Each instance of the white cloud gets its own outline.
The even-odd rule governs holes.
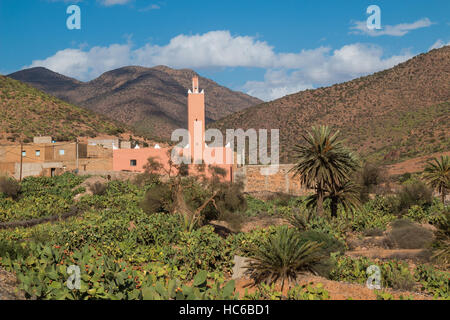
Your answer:
[[[105,6],[121,5],[126,4],[132,1],[130,0],[100,0],[100,3]]]
[[[153,10],[158,10],[162,8],[158,5],[156,4],[152,4],[144,8],[137,10],[140,12],[145,12]]]
[[[349,33],[354,34],[365,34],[371,36],[380,36],[384,35],[395,36],[402,36],[413,30],[417,29],[431,26],[433,23],[427,18],[423,18],[412,23],[404,23],[391,26],[391,25],[382,26],[382,29],[380,30],[373,29],[373,30],[367,28],[367,21],[355,21],[353,26],[349,29],[354,30]]]
[[[377,46],[357,43],[344,46],[333,51],[329,47],[324,47],[292,53],[276,53],[273,47],[266,42],[258,40],[249,36],[232,36],[229,31],[212,31],[201,35],[180,35],[175,37],[167,44],[162,46],[149,43],[139,48],[134,48],[130,42],[126,44],[115,44],[105,47],[70,49],[62,50],[43,60],[35,60],[29,67],[43,66],[62,74],[84,80],[90,80],[109,70],[129,65],[139,65],[147,67],[158,65],[165,65],[175,68],[241,67],[249,67],[266,69],[264,81],[249,81],[241,88],[250,94],[266,100],[278,98],[285,95],[316,86],[326,85],[347,80],[391,67],[411,57],[409,53],[384,58],[383,50]]]
[[[312,88],[346,81],[392,67],[412,57],[412,54],[408,53],[387,58],[383,58],[383,50],[377,46],[356,43],[356,44],[347,45],[330,53],[328,52],[317,53],[316,62],[307,63],[302,68],[289,71],[285,69],[279,70],[268,70],[265,75],[264,81],[259,82],[249,81],[244,85],[244,89],[250,94],[258,97],[264,100],[271,100],[303,90]]]
[[[438,39],[429,49],[429,50],[442,48],[442,47],[450,45],[450,41],[449,41],[446,43],[440,39]]]
[[[276,57],[272,48],[265,42],[258,41],[251,37],[247,36],[232,36],[229,31],[212,31],[201,35],[180,35],[173,38],[167,45],[163,46],[148,44],[141,48],[135,50],[136,60],[138,64],[149,65],[161,64],[176,67],[186,67],[186,66],[198,68],[207,67],[266,67],[272,64]]]
[[[83,80],[90,80],[109,70],[121,67],[133,63],[130,59],[131,53],[131,44],[120,45],[118,44],[114,44],[107,47],[94,47],[87,51],[83,51],[82,49],[67,49],[59,51],[54,55],[43,60],[34,60],[31,65],[26,68],[31,67],[42,66],[59,73],[68,76]]]

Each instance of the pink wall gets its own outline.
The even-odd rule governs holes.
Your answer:
[[[148,162],[148,158],[155,157],[157,161],[164,165],[165,164],[168,169],[168,162],[170,155],[167,155],[169,148],[154,149],[156,148],[143,148],[141,149],[119,149],[113,151],[113,171],[120,171],[144,172],[144,167]],[[130,160],[137,160],[137,166],[131,166]]]
[[[158,162],[162,164],[166,170],[170,169],[168,164],[170,157],[170,153],[168,153],[169,148],[163,148],[159,149],[151,148],[143,148],[141,149],[119,149],[113,151],[113,170],[116,171],[144,172],[144,167],[147,163],[149,157],[155,157]],[[213,166],[221,167],[227,171],[227,174],[225,178],[226,181],[232,181],[232,164],[219,164],[220,165],[213,164]],[[226,154],[233,154],[229,148],[223,148],[224,163],[226,162]],[[190,165],[190,171],[192,175],[196,175],[195,165]],[[131,166],[130,160],[137,160],[137,166]],[[210,174],[206,169],[206,176],[210,178]]]

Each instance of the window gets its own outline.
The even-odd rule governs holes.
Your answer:
[[[61,156],[65,154],[65,150],[64,149],[60,149],[62,150],[59,150],[59,155],[61,155]]]
[[[22,157],[26,157],[26,151],[22,151]]]
[[[137,160],[130,160],[130,166],[134,167],[137,166]]]
[[[40,150],[36,150],[35,153],[36,157],[40,157]]]

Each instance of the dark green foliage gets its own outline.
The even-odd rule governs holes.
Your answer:
[[[330,274],[330,280],[341,281],[354,283],[365,284],[368,278],[367,268],[372,265],[376,265],[380,268],[381,276],[381,285],[383,289],[387,287],[397,289],[410,290],[415,286],[415,282],[413,276],[409,270],[407,263],[395,260],[389,261],[374,261],[365,257],[353,258],[345,256],[339,256],[335,259],[334,268]]]
[[[89,185],[89,189],[92,193],[94,195],[102,195],[106,192],[107,186],[107,185],[101,182],[97,181],[96,182]]]
[[[331,187],[327,186],[325,189],[324,198],[325,203],[328,199],[332,218],[333,217],[337,217],[338,208],[342,208],[344,211],[349,212],[353,210],[357,209],[361,207],[360,200],[360,188],[355,182],[348,180],[341,184],[337,184]],[[306,203],[308,207],[317,207],[317,201],[319,195],[315,194],[310,196],[306,199]]]
[[[320,249],[320,253],[323,257],[323,259],[317,263],[314,269],[316,273],[324,277],[328,277],[334,265],[330,257],[332,253],[336,253],[338,252],[342,254],[346,251],[345,244],[329,234],[312,230],[307,231],[303,232],[299,235],[301,245],[308,242],[315,242],[321,245]]]
[[[143,200],[142,200],[140,205],[143,210],[148,214],[159,213],[169,213],[172,204],[171,191],[168,185],[164,183],[158,183],[149,189],[145,195]]]
[[[291,170],[294,172],[295,176],[299,176],[302,184],[306,187],[311,189],[315,189],[317,197],[317,211],[318,215],[323,215],[323,203],[326,190],[331,190],[337,186],[339,186],[350,180],[350,175],[358,166],[358,161],[355,155],[345,148],[339,138],[339,131],[332,134],[328,126],[321,126],[319,127],[313,127],[312,131],[303,136],[304,143],[295,146],[294,151],[296,159],[296,164]]]
[[[298,229],[296,230],[303,231],[308,230],[309,226],[309,222],[311,218],[314,214],[311,209],[307,208],[308,209],[300,209],[290,217],[289,216],[289,221],[291,225]]]
[[[264,283],[270,284],[275,283],[279,280],[281,281],[282,291],[286,280],[290,281],[295,281],[299,273],[306,271],[315,271],[315,267],[324,258],[320,253],[320,245],[316,242],[302,242],[297,231],[284,226],[276,230],[276,232],[263,241],[260,246],[255,246],[250,250],[249,255],[252,259],[247,267],[255,284]]]
[[[435,158],[428,162],[423,175],[429,186],[439,192],[441,196],[441,200],[444,204],[445,200],[445,197],[448,193],[450,189],[450,156],[441,156],[440,159]]]
[[[361,201],[366,202],[369,200],[369,194],[375,193],[378,194],[382,193],[381,185],[387,181],[387,173],[380,166],[370,162],[366,162],[362,168],[357,175],[357,181],[361,186],[360,193],[360,197]]]
[[[436,233],[436,240],[434,244],[435,251],[433,255],[434,260],[439,263],[447,269],[450,265],[450,210],[448,207],[444,213],[442,220],[435,225],[438,229]]]
[[[268,201],[272,201],[275,205],[280,206],[288,206],[293,198],[295,198],[295,196],[285,193],[279,192],[275,192],[277,193],[272,194],[269,196],[267,198]]]
[[[403,186],[401,190],[398,192],[396,196],[398,200],[398,206],[397,211],[403,213],[408,210],[411,206],[416,205],[422,206],[427,205],[431,205],[433,199],[432,194],[432,190],[425,185],[422,181],[414,181]]]
[[[388,234],[388,239],[390,246],[401,249],[420,249],[429,247],[433,239],[433,232],[425,228],[420,226],[415,223],[408,220],[398,220],[391,223],[392,229]]]
[[[439,271],[428,265],[419,265],[416,269],[414,274],[416,280],[422,284],[422,290],[429,293],[433,294],[435,298],[442,298],[448,300],[450,297],[450,277],[448,272]]]
[[[19,243],[15,241],[0,239],[0,257],[8,257],[12,259],[16,259],[19,257],[24,257],[28,255],[28,251],[25,246],[23,246]]]
[[[10,197],[14,199],[18,196],[20,189],[20,185],[15,179],[4,176],[0,176],[0,193],[2,193],[8,197]]]
[[[331,253],[337,252],[344,253],[345,251],[345,244],[337,239],[330,235],[325,233],[312,230],[311,230],[300,233],[299,237],[300,239],[300,243],[305,243],[309,241],[314,242],[321,244],[321,250],[325,255],[329,257]]]

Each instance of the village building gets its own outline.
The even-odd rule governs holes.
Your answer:
[[[31,176],[54,176],[69,171],[77,173],[81,175],[88,174],[96,175],[135,174],[144,172],[149,158],[153,158],[169,170],[169,164],[171,148],[156,144],[148,147],[132,145],[131,141],[122,141],[115,137],[103,136],[70,142],[57,142],[50,136],[34,137],[33,143],[0,145],[0,174],[6,174],[19,179]],[[228,147],[208,147],[205,141],[205,91],[199,89],[198,77],[193,77],[192,82],[192,89],[188,90],[187,99],[187,126],[190,138],[187,145],[175,147],[180,155],[188,148],[193,161],[189,166],[189,171],[192,176],[198,174],[196,163],[206,160],[203,155],[218,156],[220,163],[210,164],[226,171],[225,181],[231,181],[243,180],[245,192],[279,192],[300,195],[307,194],[307,190],[302,187],[299,181],[290,170],[292,164],[279,165],[277,172],[271,175],[263,175],[261,169],[268,166],[260,165],[237,165],[237,154]],[[210,176],[211,172],[206,168],[206,175]]]
[[[220,160],[216,163],[210,163],[212,166],[219,167],[225,170],[226,174],[224,179],[228,181],[232,181],[234,176],[233,173],[233,164],[227,164],[227,158],[232,160],[233,152],[230,148],[224,147],[220,147],[208,148],[205,142],[205,92],[199,90],[199,81],[197,76],[192,79],[192,90],[188,90],[188,101],[187,105],[188,121],[187,125],[190,138],[189,143],[185,148],[190,148],[190,154],[193,162],[189,166],[189,170],[191,174],[197,174],[196,163],[204,161],[203,156],[205,151],[213,157],[217,156]],[[113,149],[113,171],[144,172],[147,163],[149,158],[153,158],[167,169],[170,158],[170,148],[162,148],[157,145],[146,148],[124,149]],[[207,167],[205,171],[206,177],[212,174]],[[181,155],[183,151],[181,148],[177,152]],[[195,133],[200,138],[194,139]]]

